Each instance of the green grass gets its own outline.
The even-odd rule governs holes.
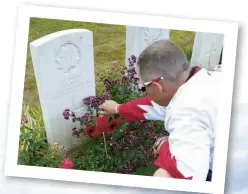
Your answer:
[[[87,29],[93,31],[94,49],[95,72],[100,72],[109,68],[113,60],[117,60],[124,64],[125,56],[126,32],[125,26],[118,25],[114,25],[95,23],[80,22],[57,20],[37,18],[30,18],[30,24],[28,42],[29,43],[39,38],[52,33],[62,30],[79,28],[80,29]],[[24,95],[23,104],[31,104],[39,106],[39,100],[33,68],[29,47],[27,53],[26,70],[24,91]],[[193,46],[194,36],[194,32],[183,31],[179,31],[171,30],[171,40],[175,41],[186,53],[189,59],[191,56],[191,51]],[[101,90],[102,85],[98,83],[96,86],[97,92]]]

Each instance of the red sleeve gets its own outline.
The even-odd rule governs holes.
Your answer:
[[[167,141],[165,142],[164,142],[160,148],[159,155],[157,159],[155,160],[154,165],[155,165],[160,168],[167,170],[170,175],[174,178],[183,179],[187,179],[192,180],[193,177],[186,177],[182,175],[182,173],[178,170],[177,166],[177,162],[174,156],[170,153],[169,146],[169,142]]]
[[[164,121],[165,117],[165,111],[166,107],[163,107],[157,104],[153,101],[151,100],[149,96],[145,96],[145,97],[138,98],[130,101],[124,104],[121,104],[118,109],[119,114],[128,122],[132,122],[144,120],[160,120]]]
[[[144,120],[148,120],[147,119],[144,114],[148,112],[143,108],[142,109],[142,105],[149,106],[149,107],[153,107],[153,105],[150,98],[147,96],[143,97],[140,98],[136,99],[135,99],[126,103],[120,105],[118,109],[119,115],[120,115],[128,122],[132,122]]]

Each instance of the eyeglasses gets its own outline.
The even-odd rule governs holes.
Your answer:
[[[159,82],[160,80],[164,79],[164,77],[160,77],[158,78],[151,80],[153,81],[146,82],[140,85],[139,88],[141,91],[145,92],[146,91],[146,87],[150,85],[155,82]]]

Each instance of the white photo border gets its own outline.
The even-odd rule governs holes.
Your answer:
[[[15,53],[10,103],[9,123],[5,167],[5,176],[23,177],[78,182],[135,187],[159,189],[205,193],[216,193],[220,194],[224,193],[225,178],[229,135],[232,101],[234,79],[236,55],[238,28],[238,24],[234,23],[213,21],[174,18],[159,16],[154,16],[135,14],[116,13],[95,11],[60,8],[26,5],[20,5],[18,15]],[[169,179],[157,177],[153,177],[97,172],[73,170],[39,167],[17,165],[17,161],[19,142],[20,125],[22,106],[24,83],[28,42],[29,26],[30,17],[64,20],[88,22],[123,25],[171,29],[224,34],[224,38],[222,62],[223,66],[222,70],[223,82],[223,96],[221,104],[222,108],[218,125],[221,126],[217,132],[217,138],[215,144],[215,150],[212,182],[183,180],[177,179]]]

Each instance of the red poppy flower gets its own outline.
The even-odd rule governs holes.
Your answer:
[[[84,130],[87,135],[93,136],[97,136],[102,134],[103,133],[111,133],[121,124],[120,119],[112,120],[109,124],[109,120],[108,116],[101,116],[96,118],[96,126],[91,126],[84,129]]]
[[[101,117],[97,117],[96,120],[96,126],[100,131],[105,132],[106,132],[109,126],[108,117],[109,116],[99,116]]]
[[[95,137],[96,136],[98,136],[102,134],[102,133],[101,129],[96,127],[97,126],[91,126],[84,129],[84,130],[87,135]]]
[[[109,129],[112,133],[120,124],[120,119],[116,119],[118,120],[112,120],[109,125]]]
[[[87,135],[92,135],[90,134],[94,133],[95,129],[95,126],[91,126],[83,129],[84,131]]]
[[[65,158],[62,162],[59,168],[70,169],[74,168],[73,167],[73,163],[70,158]]]

